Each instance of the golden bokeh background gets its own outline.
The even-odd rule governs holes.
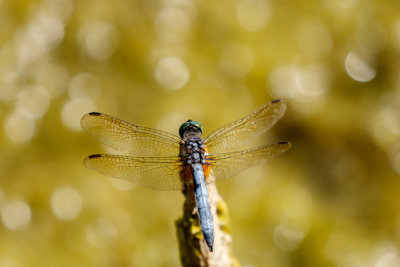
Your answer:
[[[364,266],[387,267],[400,266],[400,5],[398,0],[333,0],[311,1],[239,0],[230,1],[191,0],[41,0],[29,1],[0,0],[0,266],[179,266],[179,260],[174,221],[180,215],[183,198],[179,192],[159,192],[135,187],[87,170],[81,162],[85,156],[105,150],[80,128],[80,117],[90,111],[103,112],[137,124],[177,133],[180,124],[189,118],[202,122],[206,133],[243,116],[270,100],[281,97],[288,105],[286,115],[261,142],[292,141],[293,149],[267,163],[249,170],[217,186],[230,208],[234,253],[243,266],[332,266],[349,267]]]

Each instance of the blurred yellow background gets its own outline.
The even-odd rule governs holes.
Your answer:
[[[0,0],[0,266],[179,266],[174,220],[180,215],[183,198],[180,192],[159,192],[135,187],[87,170],[82,163],[84,156],[105,151],[95,140],[81,130],[80,117],[90,111],[103,112],[136,124],[177,133],[181,123],[190,118],[202,122],[206,134],[223,125],[246,115],[267,101],[280,97],[289,105],[286,114],[261,142],[292,141],[292,149],[267,163],[249,170],[225,182],[219,183],[218,187],[230,210],[234,253],[244,266],[368,266],[385,267],[400,266],[400,5],[398,0],[334,0],[312,1],[240,0],[233,1],[187,0],[122,0],[118,1],[44,0],[28,1]]]

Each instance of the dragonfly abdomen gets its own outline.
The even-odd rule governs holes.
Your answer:
[[[213,251],[214,233],[214,229],[212,215],[211,211],[208,197],[208,193],[205,181],[202,163],[191,164],[193,176],[194,188],[198,210],[200,225],[206,242],[211,252]]]

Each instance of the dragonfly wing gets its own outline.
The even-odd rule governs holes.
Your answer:
[[[165,156],[178,155],[180,138],[170,133],[150,128],[143,127],[132,124],[107,115],[95,112],[86,114],[82,117],[81,122],[82,128],[102,143],[124,153],[124,154],[142,156]]]
[[[88,168],[100,173],[117,178],[129,181],[139,186],[157,190],[180,190],[182,186],[179,173],[181,165],[179,157],[136,157],[102,154],[92,155],[84,159],[84,163]]]
[[[229,178],[230,177],[240,173],[250,167],[257,165],[266,161],[277,155],[286,151],[292,146],[289,142],[281,142],[271,145],[266,145],[251,149],[241,151],[224,153],[217,154],[208,156],[210,160],[207,161],[211,164],[214,175],[214,178],[207,180],[208,183]]]
[[[286,105],[280,100],[275,100],[265,104],[250,114],[243,118],[228,124],[218,129],[212,133],[206,138],[204,139],[204,143],[208,148],[208,152],[211,154],[215,154],[223,152],[237,151],[241,149],[251,142],[257,137],[264,133],[272,127],[283,115],[286,109]]]

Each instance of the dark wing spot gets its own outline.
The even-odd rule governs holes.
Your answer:
[[[278,103],[282,100],[278,99],[274,99],[276,100],[271,101],[271,103]]]
[[[102,114],[98,112],[90,112],[89,115],[95,116],[99,116]]]
[[[88,156],[89,159],[101,157],[103,156],[100,154],[96,154]]]
[[[281,141],[277,143],[281,145],[288,144],[290,143],[288,141]]]

